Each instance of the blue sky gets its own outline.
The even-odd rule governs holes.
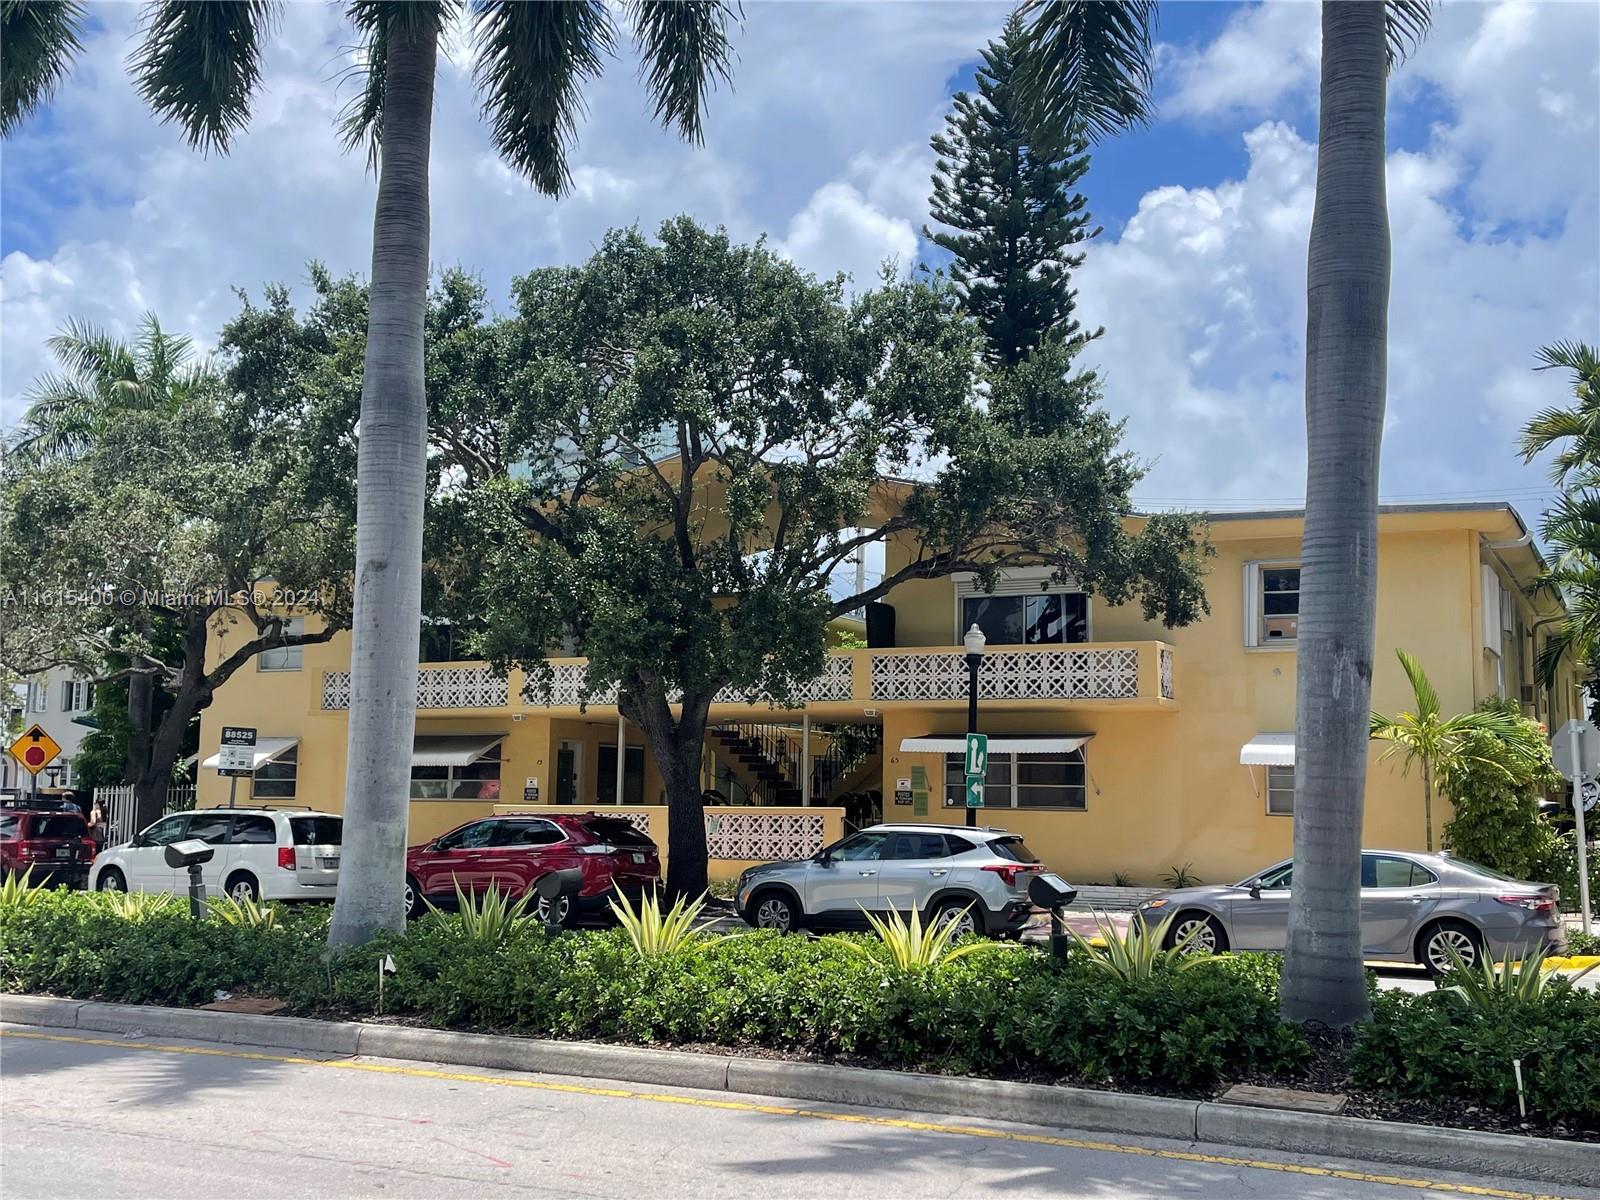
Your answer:
[[[1084,187],[1103,232],[1079,275],[1081,318],[1108,330],[1088,353],[1104,377],[1106,407],[1128,420],[1128,443],[1154,464],[1137,495],[1149,502],[1225,507],[1296,501],[1303,487],[1304,265],[1316,141],[1317,7],[1307,4],[1169,3],[1161,6],[1155,123],[1097,147]],[[1510,452],[1518,426],[1538,407],[1563,400],[1563,381],[1531,371],[1536,346],[1560,338],[1600,338],[1600,5],[1460,2],[1441,6],[1430,38],[1390,83],[1390,199],[1395,248],[1389,415],[1382,486],[1387,499],[1511,498],[1531,519],[1547,494],[1542,467],[1523,467]],[[745,239],[762,235],[806,268],[869,283],[886,257],[908,267],[923,258],[931,135],[1007,9],[981,3],[753,3],[746,3],[734,89],[713,97],[704,149],[690,149],[653,126],[626,54],[594,89],[575,164],[576,191],[559,204],[537,196],[494,159],[478,117],[462,45],[441,70],[434,140],[433,259],[480,272],[494,297],[505,298],[511,277],[534,266],[582,258],[608,227],[687,213]],[[238,305],[232,289],[302,281],[308,258],[361,274],[369,254],[373,182],[360,159],[340,153],[333,130],[349,35],[334,5],[292,4],[265,57],[266,90],[229,158],[201,158],[146,113],[123,71],[137,9],[91,3],[97,26],[71,79],[0,155],[0,425],[16,420],[30,380],[49,364],[42,343],[70,315],[129,331],[147,307],[206,346]]]

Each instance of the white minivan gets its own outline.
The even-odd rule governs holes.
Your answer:
[[[207,895],[224,893],[236,899],[295,900],[331,900],[335,897],[342,842],[342,816],[312,811],[251,808],[199,810],[162,817],[125,844],[105,849],[95,858],[90,873],[90,887],[102,891],[188,893],[188,871],[167,866],[163,849],[172,842],[198,839],[215,846],[216,854],[201,869]]]

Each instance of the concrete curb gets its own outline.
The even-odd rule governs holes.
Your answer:
[[[136,1037],[158,1036],[611,1080],[649,1085],[735,1092],[811,1102],[882,1108],[1353,1159],[1583,1186],[1600,1186],[1600,1152],[1594,1144],[1062,1087],[591,1043],[553,1041],[407,1027],[7,995],[0,999],[0,1021]]]

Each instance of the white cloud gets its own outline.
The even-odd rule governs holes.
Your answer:
[[[841,270],[850,276],[856,289],[875,286],[881,264],[892,259],[901,271],[912,264],[918,245],[916,232],[906,219],[890,217],[866,199],[853,185],[834,181],[821,187],[791,222],[786,236],[774,244],[775,249],[802,267],[824,277]]]
[[[1233,114],[1259,115],[1273,111],[1287,95],[1315,84],[1318,77],[1320,37],[1319,5],[1279,2],[1238,8],[1217,38],[1199,48],[1164,46],[1159,60],[1163,117],[1216,117]]]

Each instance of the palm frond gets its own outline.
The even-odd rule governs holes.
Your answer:
[[[206,3],[160,0],[145,7],[143,43],[129,60],[140,93],[163,120],[179,123],[192,147],[226,153],[233,135],[247,126],[251,99],[260,79],[261,50],[278,6],[271,0],[210,0]]]
[[[48,338],[46,344],[57,361],[68,371],[98,380],[132,379],[138,375],[133,353],[126,344],[94,324],[75,317],[68,317],[63,324],[62,331]]]
[[[727,34],[728,21],[740,18],[737,10],[719,0],[631,0],[628,7],[642,61],[641,74],[655,102],[654,117],[665,126],[675,126],[684,139],[696,145],[702,142],[702,108],[717,79],[730,83],[731,46]]]
[[[502,157],[546,195],[561,196],[571,186],[567,156],[584,109],[582,85],[602,72],[603,58],[614,51],[615,29],[603,0],[521,3],[516,0],[481,0],[476,6],[477,83],[483,99],[482,112],[491,125],[491,139]]]
[[[73,60],[82,50],[81,35],[86,14],[84,5],[76,0],[4,0],[0,5],[0,137],[7,136],[46,101],[68,74]]]
[[[1041,129],[1063,135],[1080,127],[1092,141],[1148,121],[1152,115],[1152,35],[1156,19],[1154,0],[1025,0],[1019,10],[1026,24],[1018,77],[1024,101],[1032,110]]]
[[[1535,370],[1564,369],[1572,371],[1579,381],[1592,385],[1600,381],[1600,352],[1588,344],[1574,341],[1559,341],[1540,348],[1535,354],[1540,364]]]
[[[1391,70],[1399,66],[1420,43],[1426,35],[1431,23],[1434,5],[1433,0],[1386,0],[1384,5],[1385,17],[1385,36],[1388,65]]]
[[[1436,717],[1441,709],[1437,693],[1418,659],[1403,649],[1397,649],[1396,654],[1412,688],[1417,707],[1417,715],[1424,719]]]

